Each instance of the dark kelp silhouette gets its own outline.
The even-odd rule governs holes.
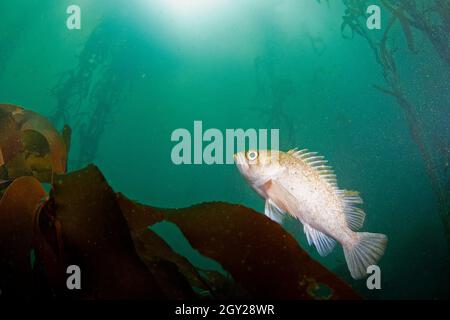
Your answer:
[[[160,49],[157,42],[146,34],[127,14],[107,14],[94,29],[85,43],[79,55],[77,65],[72,69],[62,74],[58,82],[52,91],[56,101],[55,112],[51,118],[56,124],[67,123],[72,127],[77,134],[74,138],[79,149],[76,153],[77,157],[72,161],[75,168],[82,167],[95,159],[101,138],[108,124],[113,121],[117,106],[129,96],[134,82],[141,80],[143,75],[151,74],[157,59],[159,63],[164,60],[154,56]]]
[[[34,295],[33,289],[34,283],[34,264],[31,259],[33,251],[33,244],[37,226],[36,215],[42,201],[46,198],[46,193],[39,181],[32,177],[20,177],[13,182],[6,190],[0,200],[0,272],[3,276],[0,282],[2,288],[2,292],[7,292],[9,296],[19,296],[28,297]]]
[[[283,128],[286,144],[291,146],[296,144],[296,140],[295,133],[297,126],[290,113],[289,105],[293,100],[296,90],[296,85],[293,80],[289,76],[282,73],[280,66],[283,60],[283,52],[284,44],[280,41],[285,35],[280,31],[266,25],[272,26],[273,22],[275,9],[279,3],[274,2],[269,6],[270,10],[267,10],[262,26],[263,32],[264,46],[261,54],[254,58],[254,65],[256,85],[256,97],[255,101],[256,107],[250,109],[259,112],[266,121],[268,126],[274,128]],[[302,32],[300,39],[309,45],[316,56],[322,56],[326,49],[326,42],[319,36],[315,35],[309,31],[307,26],[304,23],[301,28]]]
[[[159,298],[182,299],[266,298],[293,299],[359,299],[358,295],[346,284],[309,256],[281,226],[262,215],[242,206],[223,203],[207,203],[183,209],[162,209],[138,204],[113,191],[97,167],[91,165],[81,170],[66,174],[62,162],[59,174],[54,173],[49,194],[45,191],[40,181],[30,174],[11,178],[12,182],[4,188],[0,200],[0,285],[3,297],[33,297],[91,299],[152,299]],[[204,255],[219,262],[230,276],[225,276],[214,270],[202,270],[193,265],[183,256],[176,252],[157,234],[148,227],[165,220],[176,225],[194,248]],[[82,269],[82,290],[66,290],[66,267],[75,264]],[[45,122],[35,114],[13,106],[5,109],[19,110],[24,117],[23,125],[31,121],[43,136],[49,136]],[[11,119],[2,114],[0,118],[1,137],[19,135]],[[1,142],[1,151],[6,162],[17,152],[24,152],[22,144]]]
[[[278,37],[273,30],[267,30],[265,34],[265,49],[263,54],[254,59],[254,66],[256,81],[256,105],[258,106],[253,109],[261,113],[263,117],[267,119],[267,126],[274,128],[285,128],[288,143],[292,144],[295,139],[294,135],[295,127],[287,109],[287,104],[295,92],[293,81],[279,74],[278,57],[277,46],[274,42]]]
[[[376,89],[385,94],[393,97],[403,112],[408,125],[411,136],[418,147],[424,161],[428,177],[438,201],[440,218],[443,224],[446,237],[450,248],[450,173],[448,169],[450,158],[450,148],[448,137],[442,138],[443,132],[432,125],[426,126],[425,121],[420,114],[422,106],[412,103],[401,80],[396,60],[396,54],[399,49],[390,41],[392,32],[397,25],[400,27],[405,39],[407,51],[413,54],[419,54],[414,36],[415,32],[419,34],[430,42],[443,63],[444,67],[450,68],[450,2],[446,0],[433,0],[429,1],[407,0],[403,1],[389,0],[379,0],[378,4],[389,14],[388,21],[381,36],[377,38],[376,33],[371,32],[366,26],[367,15],[365,9],[375,1],[359,0],[342,0],[346,8],[341,29],[343,38],[352,38],[356,35],[363,37],[368,43],[374,54],[375,58],[381,69],[386,86],[374,85]],[[448,96],[442,107],[442,117],[449,118]],[[431,112],[436,101],[430,101],[427,106]],[[449,78],[447,77],[447,89]]]
[[[127,66],[132,65],[118,60],[122,54],[120,51],[128,47],[120,41],[126,38],[126,28],[113,18],[104,18],[94,30],[86,42],[79,56],[78,65],[73,69],[63,74],[53,90],[53,94],[58,102],[52,120],[56,123],[70,123],[72,127],[76,129],[80,145],[79,156],[76,162],[75,167],[92,162],[95,158],[99,142],[107,124],[112,118],[114,108],[123,97],[129,84],[129,78],[125,76],[121,66],[123,63]],[[82,109],[87,104],[89,108]]]

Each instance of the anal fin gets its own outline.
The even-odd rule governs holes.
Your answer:
[[[321,256],[325,256],[332,252],[336,243],[336,241],[332,238],[317,230],[313,228],[309,225],[308,224],[304,224],[304,231],[306,235],[307,239],[309,245],[314,244],[314,245],[318,251]]]

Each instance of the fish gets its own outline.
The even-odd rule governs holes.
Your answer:
[[[337,184],[336,176],[324,157],[305,149],[301,150],[293,149],[286,152],[275,150],[251,150],[234,154],[234,159],[239,172],[250,185],[265,201],[265,215],[276,222],[281,224],[286,215],[292,216],[302,224],[309,246],[314,245],[321,257],[331,254],[337,242],[342,246],[346,262],[351,276],[355,279],[361,279],[367,276],[367,268],[371,265],[376,265],[383,255],[387,245],[387,236],[379,233],[359,232],[363,225],[366,213],[359,207],[363,202],[358,192],[340,189]]]

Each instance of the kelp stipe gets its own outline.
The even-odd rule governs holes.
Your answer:
[[[443,0],[427,1],[425,7],[417,0],[407,1],[381,0],[380,4],[389,14],[388,23],[378,39],[366,26],[367,15],[365,10],[371,3],[365,0],[343,0],[346,9],[341,27],[341,33],[344,38],[352,38],[356,35],[363,37],[368,43],[381,70],[385,82],[385,86],[374,84],[374,88],[382,93],[393,97],[403,113],[413,140],[417,146],[424,161],[427,174],[438,202],[439,216],[442,222],[446,239],[450,250],[450,172],[448,168],[450,157],[450,147],[449,142],[442,139],[439,126],[427,123],[420,114],[422,106],[414,103],[409,96],[399,73],[395,54],[400,50],[390,42],[392,33],[398,22],[404,37],[407,51],[411,54],[419,54],[414,37],[416,33],[422,36],[431,43],[448,74],[450,70],[450,48],[448,44],[450,40],[449,28],[450,24],[449,14],[450,10],[450,2]],[[428,101],[426,107],[429,112],[440,110],[441,116],[450,120],[448,110],[448,102],[444,97],[441,105],[437,108],[435,107],[436,101]],[[441,18],[436,20],[435,16]]]

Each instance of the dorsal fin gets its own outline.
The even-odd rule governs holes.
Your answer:
[[[299,150],[296,148],[289,150],[287,153],[295,157],[297,157],[303,154],[308,152],[308,149],[305,149]]]
[[[297,150],[298,149],[293,149],[286,152],[290,155],[302,161],[317,172],[323,180],[329,184],[335,189],[337,189],[337,180],[333,170],[331,166],[327,166],[328,161],[322,156],[318,156],[316,152],[311,152],[307,149]]]

